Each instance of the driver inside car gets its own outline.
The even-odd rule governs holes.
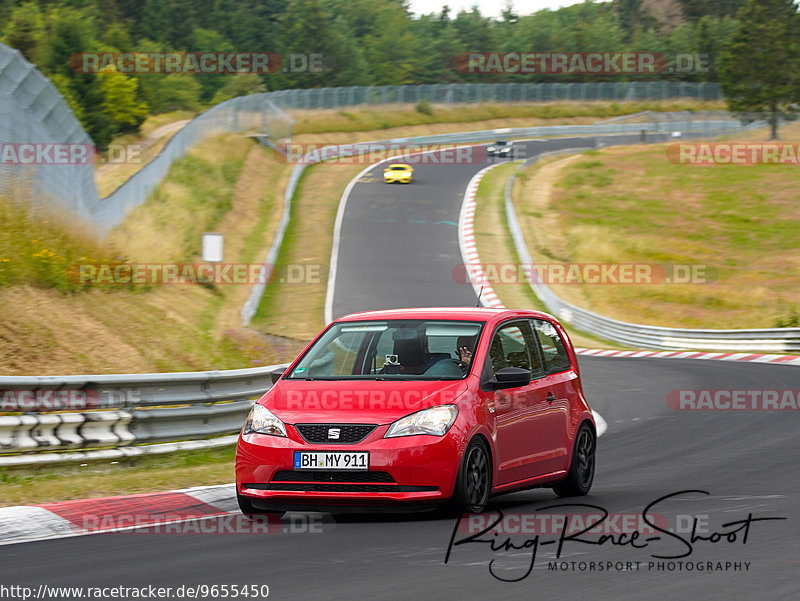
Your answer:
[[[460,377],[468,370],[475,340],[475,336],[459,336],[456,341],[455,358],[448,352],[431,353],[429,349],[428,338],[422,331],[399,329],[393,334],[393,354],[396,358],[396,363],[386,363],[379,372],[389,374],[408,374],[450,377]]]
[[[455,359],[448,353],[433,353],[428,355],[431,357],[429,367],[424,373],[426,375],[436,376],[459,377],[463,375],[468,371],[472,356],[473,348],[475,341],[475,336],[459,336],[456,342]],[[425,348],[427,352],[427,340],[426,338]]]

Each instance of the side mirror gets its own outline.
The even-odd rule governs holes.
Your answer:
[[[271,380],[273,384],[277,383],[277,382],[285,372],[287,368],[281,367],[282,368],[277,368],[271,371],[270,374]]]
[[[532,377],[531,371],[523,368],[511,367],[506,367],[497,371],[494,378],[491,383],[494,389],[516,388],[528,385],[531,381]]]

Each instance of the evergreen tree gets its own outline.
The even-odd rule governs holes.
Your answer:
[[[792,111],[800,100],[800,18],[793,0],[751,0],[737,12],[738,28],[720,57],[719,64],[719,78],[729,109],[733,111],[754,112],[766,111],[769,115],[772,139],[777,138],[778,124],[781,111]]]

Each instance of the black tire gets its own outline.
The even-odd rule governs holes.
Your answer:
[[[554,492],[560,497],[585,496],[589,491],[593,482],[596,460],[596,438],[590,426],[584,423],[579,429],[575,439],[571,464],[567,477],[553,488]]]
[[[283,511],[265,511],[257,509],[253,506],[252,502],[249,498],[242,495],[237,491],[236,494],[237,501],[241,512],[250,519],[255,519],[261,516],[269,516],[279,520],[287,513]]]
[[[463,457],[451,501],[453,508],[465,513],[480,513],[484,511],[489,499],[492,483],[492,469],[491,458],[484,442],[479,438],[473,438],[468,445]]]

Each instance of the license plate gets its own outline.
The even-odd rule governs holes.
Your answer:
[[[369,452],[350,452],[334,451],[326,452],[294,451],[294,469],[303,470],[303,469],[350,470],[367,470],[369,467]]]

